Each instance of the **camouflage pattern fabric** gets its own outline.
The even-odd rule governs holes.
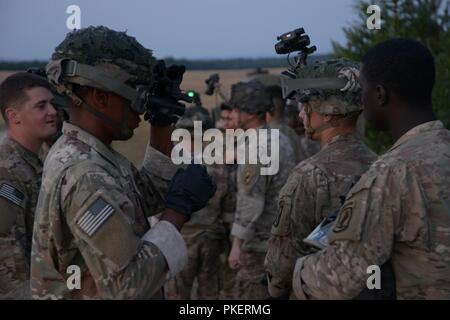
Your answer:
[[[239,165],[237,175],[237,200],[235,218],[231,233],[232,236],[237,237],[243,240],[241,247],[241,267],[238,271],[237,276],[239,286],[244,288],[248,285],[253,285],[256,278],[261,279],[265,277],[263,262],[268,246],[268,241],[270,234],[270,229],[278,211],[277,206],[278,194],[288,177],[295,164],[293,160],[293,151],[286,136],[281,133],[279,135],[279,161],[280,159],[279,171],[274,175],[260,175],[261,164],[245,164]],[[255,270],[255,263],[260,265]],[[247,299],[253,297],[246,295]],[[242,291],[238,291],[237,294],[242,293]],[[268,286],[264,286],[266,291]],[[270,140],[268,144],[270,148]],[[257,276],[255,272],[259,272]],[[253,299],[257,299],[256,295]]]
[[[344,197],[351,187],[378,157],[353,134],[334,136],[317,154],[297,165],[280,192],[279,201],[279,213],[273,224],[265,266],[268,274],[269,288],[271,296],[276,298],[289,296],[291,292],[292,275],[296,259],[313,252],[312,248],[302,241],[307,237],[322,220],[340,207],[341,203],[340,197]]]
[[[228,182],[227,172],[225,166],[216,164],[207,166],[208,173],[216,184],[217,190],[215,194],[204,208],[196,212],[192,217],[190,221],[183,226],[181,233],[188,247],[188,261],[186,267],[173,279],[172,283],[166,286],[166,297],[173,299],[180,299],[189,300],[193,295],[193,285],[195,280],[197,280],[198,286],[195,295],[198,300],[214,300],[219,298],[220,286],[220,256],[225,250],[226,244],[228,237],[222,218],[222,202],[227,192]]]
[[[31,243],[35,210],[41,183],[42,163],[36,155],[13,140],[5,137],[0,146],[0,299],[30,299],[29,283]]]
[[[270,122],[269,127],[275,129],[279,129],[281,133],[282,133],[288,138],[294,153],[294,163],[297,164],[303,160],[309,157],[303,147],[302,142],[299,136],[295,131],[286,124],[279,121],[275,120]]]
[[[159,222],[151,230],[147,218],[163,210],[163,195],[176,168],[172,167],[169,158],[148,146],[143,166],[139,171],[125,158],[90,134],[70,123],[64,123],[62,136],[51,149],[45,163],[42,186],[37,207],[34,228],[31,264],[31,287],[33,298],[42,299],[139,299],[162,298],[161,288],[169,271],[172,276],[182,268],[186,255],[184,242],[181,236],[169,222]],[[70,266],[77,266],[81,272],[81,288],[68,287]]]
[[[450,133],[440,121],[429,121],[413,128],[402,136],[387,153],[380,157],[361,178],[357,184],[351,189],[328,238],[329,246],[317,253],[300,258],[296,263],[293,279],[293,289],[296,296],[301,299],[348,299],[356,297],[366,285],[368,277],[367,267],[373,265],[381,266],[390,258],[395,272],[397,295],[397,299],[450,299],[450,169]]]

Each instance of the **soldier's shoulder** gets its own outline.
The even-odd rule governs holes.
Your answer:
[[[23,173],[27,164],[21,156],[19,152],[8,144],[1,143],[0,148],[0,180],[10,180],[12,181],[17,180],[18,182],[22,179]]]
[[[83,142],[69,135],[63,134],[52,147],[49,151],[46,160],[46,166],[54,166],[63,165],[67,163],[72,162],[82,161],[93,157],[92,156],[91,147]]]
[[[315,155],[302,161],[298,164],[296,166],[293,170],[290,178],[299,180],[300,181],[308,181],[306,180],[315,181],[321,179],[326,175],[326,171],[323,170],[322,165],[321,157],[316,157]]]
[[[439,161],[441,157],[450,157],[450,131],[446,129],[442,129],[440,130],[432,130],[416,136],[412,138],[386,154],[386,157],[388,157],[398,161],[406,162],[413,166],[416,164],[420,165],[427,164],[431,164]]]

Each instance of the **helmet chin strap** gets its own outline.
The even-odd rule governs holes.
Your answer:
[[[305,133],[309,139],[312,139],[313,135],[316,134],[320,133],[330,128],[339,127],[343,121],[344,122],[347,119],[351,117],[351,115],[350,114],[340,118],[335,118],[331,120],[331,121],[320,126],[316,128],[312,128],[311,125],[311,117],[312,109],[311,107],[308,103],[305,107],[305,113],[308,119],[308,124],[305,128]]]
[[[71,89],[65,88],[64,91],[70,98],[76,106],[83,107],[87,111],[108,124],[109,125],[114,128],[119,129],[120,133],[120,139],[127,139],[131,138],[133,134],[133,130],[128,127],[129,109],[125,107],[122,108],[123,112],[122,119],[121,123],[115,120],[86,103],[76,95],[75,95]]]

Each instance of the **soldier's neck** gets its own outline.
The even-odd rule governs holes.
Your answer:
[[[397,141],[401,137],[407,132],[413,128],[417,126],[427,122],[436,120],[436,118],[430,107],[430,109],[426,109],[422,111],[420,109],[415,112],[406,112],[402,113],[401,121],[399,121],[392,116],[391,122],[389,126],[391,134],[395,141]]]
[[[40,139],[32,137],[29,137],[25,135],[19,133],[13,130],[8,130],[7,133],[8,138],[15,141],[21,145],[26,149],[32,152],[37,155],[38,155],[41,148],[42,144],[44,141]]]
[[[342,135],[346,135],[351,134],[355,132],[355,128],[353,127],[332,127],[334,128],[330,128],[323,131],[319,138],[320,145],[323,146],[330,142],[334,137]]]

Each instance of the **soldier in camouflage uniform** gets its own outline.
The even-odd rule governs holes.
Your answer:
[[[400,299],[450,299],[450,133],[435,117],[432,110],[432,91],[435,80],[434,60],[429,50],[417,41],[402,39],[391,39],[368,50],[362,61],[361,82],[365,118],[378,129],[391,131],[396,141],[389,151],[378,159],[351,190],[328,237],[328,246],[318,253],[299,258],[296,263],[293,278],[293,289],[296,296],[302,299],[347,299],[355,297],[367,284],[369,275],[368,267],[372,265],[382,266],[391,261],[395,275],[396,296]]]
[[[323,219],[339,208],[341,204],[340,198],[345,196],[351,187],[376,159],[376,155],[359,139],[355,135],[357,119],[362,110],[359,86],[352,91],[326,90],[315,87],[316,92],[315,96],[307,96],[311,92],[308,87],[298,92],[302,100],[303,109],[300,115],[303,119],[310,137],[321,143],[321,150],[316,154],[298,164],[280,192],[278,217],[274,222],[265,264],[268,275],[269,289],[271,296],[275,298],[289,297],[291,291],[292,275],[296,259],[312,252],[312,248],[303,241]],[[318,63],[300,70],[298,77],[302,79],[327,78],[337,78],[346,70],[357,73],[356,64],[345,60],[337,60]]]
[[[0,105],[2,115],[7,125],[7,135],[0,145],[0,299],[27,299],[31,298],[29,290],[30,256],[33,225],[36,205],[41,184],[42,168],[43,164],[37,155],[43,143],[57,131],[56,122],[56,112],[52,104],[52,97],[50,84],[44,79],[38,76],[21,72],[13,75],[4,80],[0,87]]]
[[[128,140],[140,121],[139,115],[146,111],[142,99],[142,86],[152,86],[155,61],[150,51],[141,46],[135,39],[121,32],[112,31],[105,27],[90,27],[69,33],[66,38],[56,49],[47,67],[48,79],[57,86],[58,91],[71,98],[70,123],[64,123],[63,134],[51,149],[45,163],[41,190],[36,211],[31,258],[31,288],[33,298],[44,299],[146,299],[162,297],[161,288],[168,276],[173,276],[184,267],[187,257],[185,242],[178,231],[192,213],[202,208],[214,193],[215,189],[203,166],[191,166],[177,171],[167,156],[149,145],[142,168],[138,170],[124,157],[110,147],[112,140]],[[157,133],[167,129],[171,119],[153,114],[151,145],[157,137]],[[161,221],[150,228],[147,218],[162,211]]]
[[[228,185],[226,167],[220,164],[207,165],[207,170],[216,184],[217,188],[216,194],[212,197],[206,206],[195,214],[190,221],[184,225],[181,233],[186,243],[188,251],[188,261],[186,266],[165,288],[166,297],[173,299],[180,299],[187,300],[194,298],[201,300],[215,300],[219,298],[220,286],[220,255],[225,249],[228,236],[223,221],[223,200],[227,192]],[[181,128],[189,131],[192,139],[195,139],[194,122],[201,123],[203,130],[211,129],[213,125],[212,120],[209,116],[199,109],[190,108],[186,110],[185,115],[176,123],[176,128]],[[195,280],[197,280],[197,289],[195,293],[193,290],[193,285]],[[193,149],[194,142],[192,141],[189,150]],[[193,156],[203,156],[194,154]],[[202,139],[202,136],[196,138]]]
[[[270,233],[270,229],[277,212],[277,203],[278,193],[295,164],[293,160],[293,151],[287,139],[283,134],[279,133],[279,161],[279,171],[272,175],[261,175],[262,164],[257,164],[239,164],[237,174],[237,199],[234,223],[231,232],[233,243],[229,258],[230,267],[238,271],[236,281],[236,299],[264,299],[269,297],[266,282],[265,284],[264,258],[267,252],[267,244]],[[258,132],[263,129],[267,129],[265,122],[265,114],[273,104],[264,86],[257,82],[236,83],[232,88],[232,94],[230,102],[234,108],[239,108],[239,119],[240,127],[245,130],[254,129]],[[267,142],[269,150],[271,147],[271,141]],[[268,138],[270,139],[270,131],[275,129],[269,129]],[[259,141],[260,146],[263,141]]]
[[[295,100],[290,99],[286,99],[286,109],[287,125],[293,129],[296,133],[300,140],[299,147],[300,153],[305,155],[305,159],[310,157],[317,153],[320,149],[320,143],[311,139],[306,136],[303,122],[299,116],[299,103]]]
[[[294,161],[296,164],[305,159],[310,157],[311,155],[304,150],[302,143],[302,141],[297,133],[290,127],[287,124],[284,117],[285,112],[285,101],[282,96],[282,92],[281,87],[277,85],[278,86],[271,86],[267,87],[268,92],[270,93],[273,105],[271,109],[267,112],[266,117],[268,123],[271,128],[275,129],[279,129],[289,140],[294,152]]]

